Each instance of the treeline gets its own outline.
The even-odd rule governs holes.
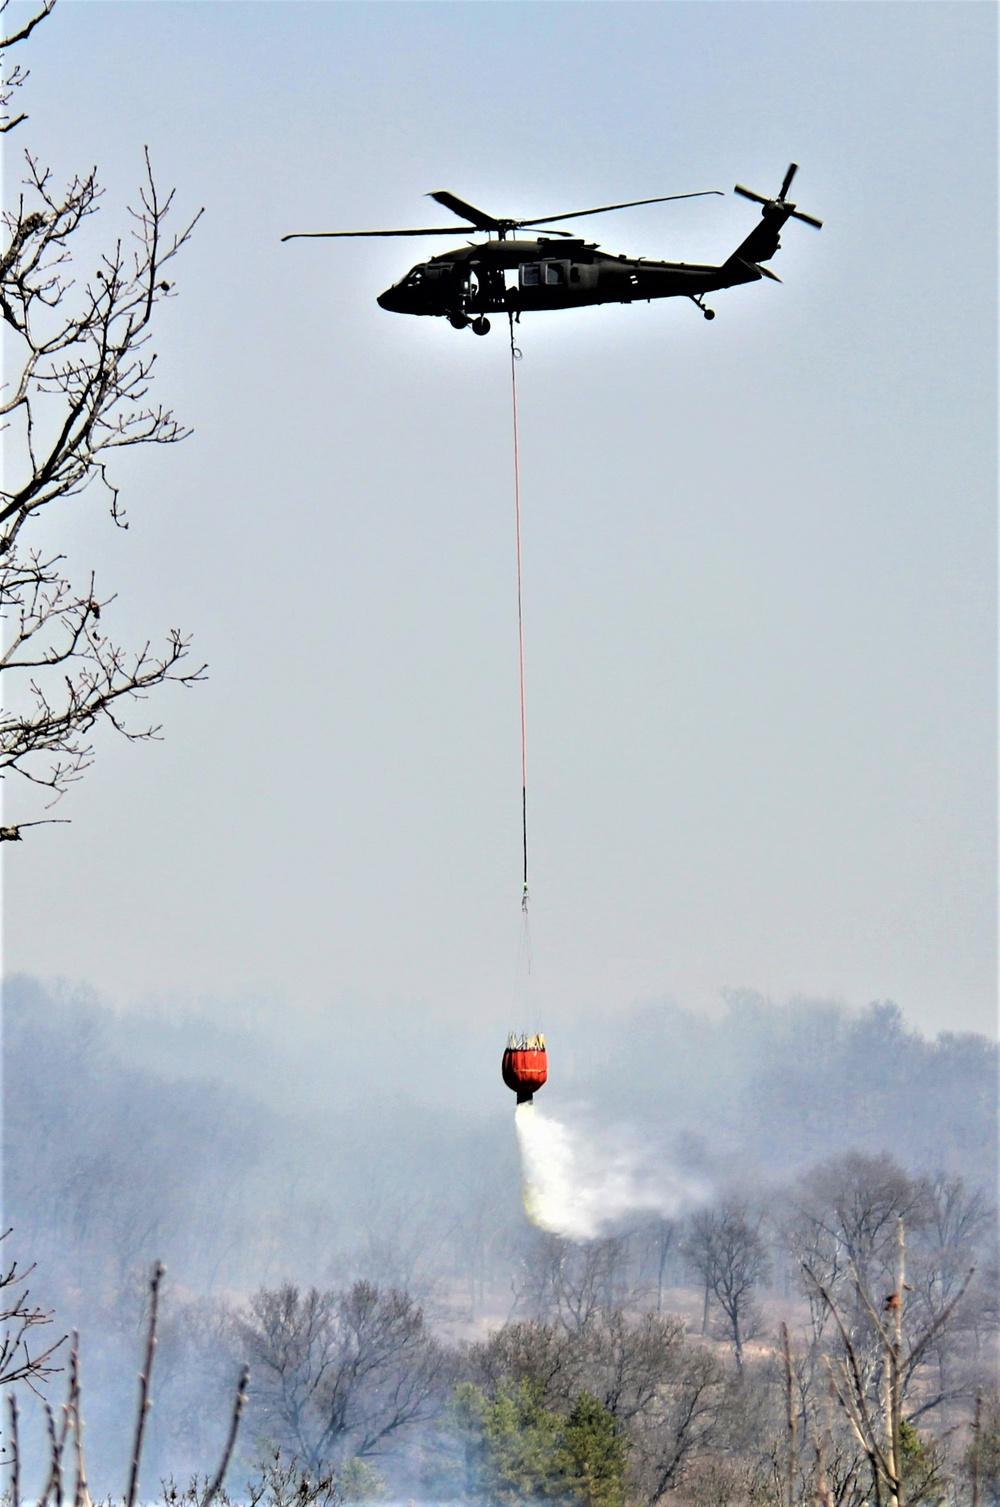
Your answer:
[[[583,1245],[535,1233],[522,1247],[511,1318],[480,1340],[449,1341],[412,1294],[361,1279],[334,1287],[262,1286],[248,1299],[169,1297],[159,1325],[148,1491],[158,1475],[182,1475],[216,1453],[235,1376],[249,1363],[250,1389],[230,1482],[278,1478],[285,1500],[374,1500],[387,1495],[470,1503],[558,1502],[570,1507],[863,1507],[864,1503],[1000,1502],[1000,1416],[995,1380],[999,1331],[993,1207],[958,1176],[911,1177],[889,1157],[853,1153],[815,1167],[763,1207],[730,1194],[676,1222],[660,1221]],[[103,1367],[127,1373],[149,1315],[125,1301],[106,1318],[123,1343],[104,1346]],[[670,1310],[687,1289],[663,1285],[664,1251],[679,1263],[697,1301],[687,1318]],[[91,1462],[91,1482],[114,1474],[111,1457]],[[128,1394],[119,1385],[117,1410],[124,1425],[130,1414]],[[118,1472],[129,1442],[126,1428],[119,1441]],[[97,1400],[110,1379],[97,1374]]]
[[[461,1339],[411,1292],[365,1279],[323,1285],[263,1284],[250,1296],[187,1297],[168,1286],[156,1359],[156,1406],[150,1425],[147,1491],[161,1475],[187,1476],[216,1451],[235,1376],[249,1363],[251,1384],[234,1471],[249,1478],[270,1458],[360,1501],[387,1495],[474,1502],[555,1501],[587,1507],[703,1507],[811,1500],[842,1507],[887,1500],[886,1470],[863,1438],[865,1409],[876,1440],[884,1436],[891,1374],[899,1390],[899,1468],[909,1503],[953,1501],[1000,1500],[1000,1431],[995,1383],[998,1332],[995,1208],[957,1174],[910,1175],[890,1157],[851,1153],[815,1167],[764,1201],[730,1191],[679,1220],[649,1218],[627,1230],[582,1245],[526,1229],[512,1267],[511,1317],[480,1339]],[[134,1282],[91,1318],[84,1340],[91,1481],[107,1492],[128,1451],[136,1356],[148,1318],[145,1283]],[[885,1347],[898,1313],[904,1338],[893,1372]]]
[[[709,1023],[668,1006],[639,1011],[613,1031],[567,1033],[549,1104],[595,1137],[608,1125],[631,1125],[647,1156],[688,1169],[704,1195],[682,1218],[624,1218],[600,1239],[577,1245],[535,1231],[524,1219],[508,1097],[504,1088],[464,1090],[429,1027],[423,1053],[398,1029],[411,1066],[446,1061],[454,1105],[393,1093],[393,1032],[374,1032],[388,1053],[382,1092],[359,1097],[372,1067],[344,1040],[305,1068],[257,1023],[242,1033],[206,1032],[210,1051],[197,1056],[198,1022],[116,1016],[94,999],[20,979],[7,984],[4,1058],[6,1222],[15,1226],[11,1253],[37,1263],[33,1295],[81,1335],[93,1488],[111,1490],[127,1455],[150,1264],[161,1258],[169,1267],[157,1360],[157,1402],[148,1424],[149,1490],[163,1473],[193,1471],[214,1456],[239,1364],[254,1368],[239,1468],[270,1438],[285,1459],[332,1460],[356,1493],[374,1489],[373,1469],[389,1491],[475,1495],[457,1460],[504,1500],[503,1459],[518,1459],[528,1437],[548,1441],[534,1495],[565,1495],[582,1428],[610,1429],[619,1490],[638,1504],[652,1477],[651,1433],[666,1393],[630,1421],[613,1411],[595,1355],[643,1332],[685,1366],[708,1368],[711,1432],[686,1450],[668,1489],[690,1491],[699,1470],[729,1502],[761,1484],[739,1474],[754,1451],[724,1429],[780,1424],[783,1368],[776,1336],[787,1321],[803,1399],[797,1445],[803,1472],[823,1431],[836,1322],[815,1281],[851,1312],[848,1333],[871,1334],[852,1294],[856,1275],[883,1311],[897,1216],[908,1227],[907,1321],[932,1329],[911,1382],[906,1415],[956,1491],[963,1482],[971,1412],[995,1362],[996,1294],[993,1216],[996,1048],[982,1037],[924,1038],[908,1029],[895,1007],[775,1006],[733,995],[724,1020]],[[367,1325],[400,1339],[419,1362],[400,1394],[376,1365],[366,1373],[380,1406],[395,1398],[388,1428],[359,1393],[314,1437],[330,1377]],[[483,1355],[524,1335],[558,1367],[564,1391],[538,1390],[528,1370],[482,1371]],[[248,1060],[263,1054],[270,1095],[248,1091]],[[274,1399],[297,1396],[294,1429]],[[765,1429],[752,1458],[767,1460]],[[281,1340],[284,1370],[267,1350]],[[378,1439],[359,1434],[362,1414]]]
[[[83,1320],[86,1304],[113,1298],[137,1271],[162,1258],[187,1290],[243,1289],[285,1278],[305,1284],[361,1277],[404,1289],[455,1314],[504,1316],[525,1228],[508,1094],[500,1082],[493,1039],[403,1018],[288,1031],[280,1015],[221,1025],[217,1018],[117,1015],[90,997],[20,978],[5,988],[4,1114],[6,1215],[43,1271],[54,1303],[75,1294],[72,1318]],[[624,1128],[649,1163],[669,1164],[710,1186],[769,1187],[841,1152],[891,1150],[908,1172],[942,1168],[975,1189],[996,1187],[996,1045],[977,1035],[927,1039],[907,1028],[895,1006],[877,1005],[856,1013],[824,1002],[774,1006],[746,993],[730,996],[725,1017],[713,1023],[669,1005],[641,1009],[615,1023],[585,1022],[561,1030],[552,1047],[553,1078],[539,1104],[592,1138]]]
[[[908,1026],[898,1005],[880,1001],[853,1012],[840,1003],[802,999],[778,1006],[750,990],[727,990],[723,1016],[712,1021],[668,1003],[636,1009],[611,1029],[586,1030],[572,1048],[577,1087],[608,1121],[635,1118],[667,1137],[700,1138],[709,1160],[758,1175],[785,1176],[841,1151],[879,1152],[888,1147],[910,1168],[944,1165],[963,1174],[972,1183],[993,1188],[997,1177],[997,1045],[980,1034],[944,1032],[931,1040]]]

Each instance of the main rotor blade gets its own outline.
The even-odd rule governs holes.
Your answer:
[[[780,192],[778,196],[779,200],[784,200],[787,196],[787,192],[798,169],[798,164],[793,162],[789,166],[782,184]]]
[[[282,242],[300,238],[319,238],[400,237],[433,235],[440,236],[444,235],[454,237],[463,230],[470,231],[475,227],[469,226],[453,226],[448,227],[378,230],[359,232],[323,232],[291,233],[281,237]]]
[[[799,219],[817,228],[823,228],[823,222],[819,219],[797,210],[791,212],[791,217]]]
[[[721,195],[721,191],[712,190],[664,196],[597,207],[590,209],[510,222],[517,228],[527,228],[539,225],[545,225],[558,221],[598,214],[626,208],[703,196]]]
[[[763,205],[771,203],[773,201],[738,184],[734,186],[734,192],[748,199]]]
[[[501,228],[498,220],[449,192],[449,191],[433,191],[426,196],[447,208],[461,218],[470,222],[479,229],[496,231]]]

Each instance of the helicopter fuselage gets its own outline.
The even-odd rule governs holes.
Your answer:
[[[786,197],[798,167],[790,163],[777,198],[770,198],[737,184],[734,192],[761,205],[761,219],[724,263],[717,266],[635,258],[604,252],[598,245],[556,229],[518,239],[515,232],[624,209],[716,194],[718,190],[660,196],[527,219],[498,218],[443,189],[428,196],[468,223],[468,231],[490,237],[484,244],[471,242],[414,265],[406,275],[377,298],[384,310],[418,316],[445,317],[458,329],[470,326],[478,336],[490,331],[490,313],[507,313],[512,319],[533,311],[553,311],[609,303],[627,303],[672,297],[689,297],[709,320],[715,313],[702,302],[705,293],[766,278],[781,281],[764,265],[780,248],[780,232],[791,217],[821,228],[823,222],[801,211]],[[437,226],[356,231],[293,232],[281,239],[437,236],[452,232]]]
[[[381,308],[400,313],[461,319],[501,312],[521,313],[682,296],[699,300],[702,294],[721,288],[756,281],[765,275],[758,266],[735,256],[721,266],[667,262],[613,255],[584,240],[509,239],[455,248],[416,265],[401,279],[377,298]]]

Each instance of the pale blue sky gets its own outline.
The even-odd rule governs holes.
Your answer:
[[[6,854],[6,965],[89,980],[118,999],[275,992],[293,1008],[351,1011],[361,1003],[508,1024],[519,902],[519,788],[508,378],[502,332],[485,340],[379,311],[374,296],[428,250],[428,242],[278,243],[287,230],[429,223],[424,192],[445,186],[497,213],[542,213],[635,197],[720,187],[728,197],[639,209],[585,224],[609,250],[721,261],[755,223],[756,208],[728,192],[736,181],[775,192],[791,158],[801,163],[795,194],[826,228],[790,225],[774,268],[785,281],[719,293],[711,326],[685,301],[526,319],[520,333],[533,916],[538,987],[551,1024],[566,1012],[664,996],[709,1009],[725,986],[866,1000],[892,996],[921,1027],[993,1030],[995,977],[995,8],[985,4],[579,4],[63,3],[30,43],[29,124],[5,146],[8,194],[27,144],[64,176],[97,161],[109,192],[94,232],[113,237],[140,174],[143,143],[183,209],[207,208],[161,323],[159,392],[197,431],[180,449],[130,457],[120,469],[132,530],[117,536],[93,500],[54,521],[55,534],[120,593],[117,627],[136,636],[183,624],[212,668],[208,686],[162,698],[163,745],[136,749],[102,737],[98,767],[59,812],[74,817]],[[9,817],[31,815],[20,791],[8,792]]]

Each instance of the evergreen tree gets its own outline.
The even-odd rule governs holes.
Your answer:
[[[580,1393],[564,1426],[560,1460],[566,1481],[572,1484],[574,1497],[587,1507],[619,1507],[624,1498],[624,1480],[626,1464],[625,1440],[616,1429],[614,1418],[595,1396],[585,1390]]]

